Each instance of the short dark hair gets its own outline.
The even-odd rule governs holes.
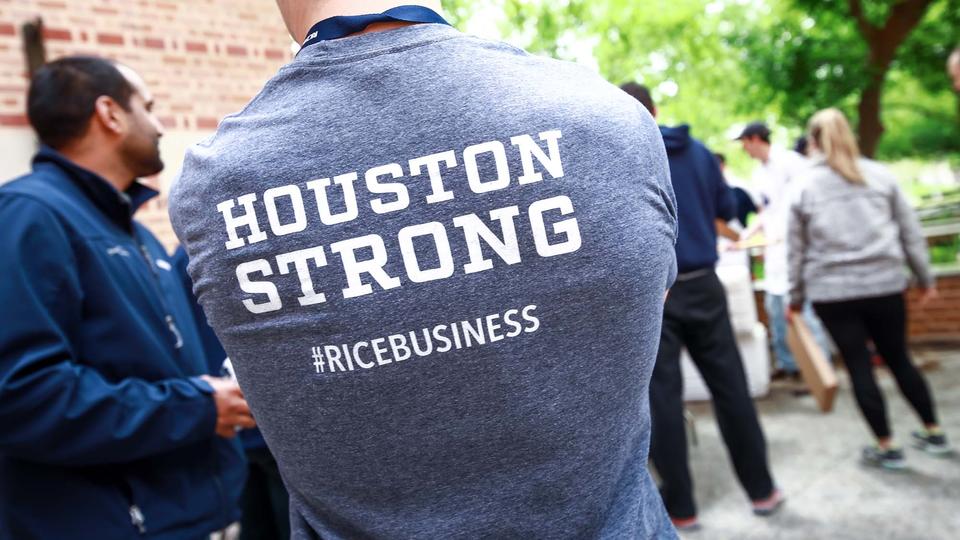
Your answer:
[[[714,156],[717,161],[720,165],[725,165],[726,163],[726,158],[724,154],[722,153],[714,153]]]
[[[805,156],[807,153],[809,142],[806,136],[800,136],[796,141],[793,149],[795,152]]]
[[[755,121],[746,125],[740,135],[734,140],[750,139],[754,137],[757,137],[764,142],[769,144],[771,132],[765,123],[761,121]]]
[[[619,87],[625,92],[636,99],[652,114],[654,113],[655,105],[649,90],[646,86],[633,82],[628,82]]]
[[[53,61],[39,68],[31,81],[27,101],[27,115],[32,126],[41,142],[54,148],[59,148],[85,134],[95,110],[96,100],[102,96],[109,96],[126,110],[130,110],[130,99],[135,90],[112,61],[94,56],[70,56]]]

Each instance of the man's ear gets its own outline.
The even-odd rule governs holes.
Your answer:
[[[118,135],[123,134],[126,130],[126,119],[123,113],[123,108],[112,98],[108,96],[101,96],[95,101],[94,121],[99,123],[105,131]]]

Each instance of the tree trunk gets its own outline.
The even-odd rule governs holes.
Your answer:
[[[867,157],[874,157],[877,147],[885,129],[881,117],[881,102],[883,86],[885,79],[885,72],[879,76],[872,76],[869,84],[862,92],[858,108],[859,123],[857,129],[861,153]]]
[[[861,93],[858,109],[859,116],[858,133],[862,153],[868,157],[873,157],[884,131],[881,114],[881,99],[886,76],[896,55],[896,51],[922,19],[926,10],[933,0],[903,0],[894,4],[883,26],[875,26],[866,16],[860,0],[848,0],[848,6],[851,14],[857,22],[858,28],[868,47],[869,53],[867,61],[870,78]]]

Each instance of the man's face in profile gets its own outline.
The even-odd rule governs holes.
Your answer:
[[[763,141],[757,136],[749,136],[741,139],[741,143],[744,151],[752,158],[758,160],[762,159],[762,151]]]
[[[128,67],[121,65],[118,68],[130,84],[134,91],[130,99],[130,109],[127,115],[127,122],[128,130],[121,145],[121,153],[128,166],[139,176],[148,176],[161,172],[164,166],[160,156],[159,141],[163,133],[163,126],[153,111],[153,97],[146,84],[138,74]]]

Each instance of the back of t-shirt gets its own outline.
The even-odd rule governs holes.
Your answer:
[[[190,256],[196,293],[225,348],[288,486],[296,538],[648,538],[674,535],[646,466],[650,428],[647,388],[658,344],[663,297],[675,271],[676,213],[664,148],[654,122],[633,99],[581,67],[528,55],[509,46],[471,38],[443,25],[420,25],[311,45],[277,75],[244,111],[223,121],[215,137],[192,149],[170,199],[173,223]]]

